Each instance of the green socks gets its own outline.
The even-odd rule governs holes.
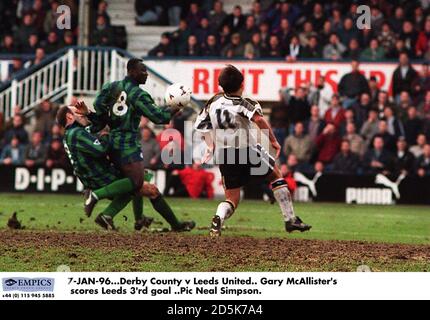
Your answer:
[[[154,209],[169,223],[172,228],[176,228],[179,227],[179,222],[171,208],[165,200],[163,196],[161,195],[156,198],[157,199],[152,199],[150,200]]]
[[[131,196],[127,194],[125,195],[121,195],[114,198],[109,205],[102,213],[104,215],[109,216],[113,218],[121,211],[125,208],[130,201],[131,200]]]
[[[135,221],[142,219],[143,215],[143,200],[142,196],[133,196],[132,202],[133,206],[133,211],[135,219]]]
[[[135,188],[130,178],[123,178],[125,179],[121,179],[117,180],[110,184],[106,186],[96,190],[93,190],[93,194],[97,197],[98,200],[109,198],[115,198],[115,197],[120,195],[125,194],[132,192]]]

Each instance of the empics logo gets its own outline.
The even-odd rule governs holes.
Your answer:
[[[53,278],[29,278],[16,277],[12,278],[2,278],[2,285],[3,291],[11,291],[34,292],[40,292],[38,291],[53,292],[54,290],[54,282],[55,282]]]

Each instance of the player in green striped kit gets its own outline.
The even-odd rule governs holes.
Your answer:
[[[57,121],[61,126],[65,128],[65,134],[64,141],[65,149],[76,174],[79,178],[86,188],[91,188],[98,200],[108,198],[113,199],[110,205],[96,218],[95,222],[106,229],[115,229],[113,219],[132,199],[131,193],[135,188],[130,178],[121,178],[120,172],[108,161],[107,156],[108,146],[86,130],[85,126],[89,124],[88,119],[77,113],[76,107],[68,107],[66,106],[59,109],[57,116]],[[163,216],[175,231],[185,231],[180,228],[181,224],[193,225],[193,221],[187,222],[179,222],[171,209],[160,194],[157,188],[153,185],[146,183],[139,188],[139,196],[149,196],[155,210]],[[135,229],[139,230],[150,225],[153,219],[148,217],[143,216],[143,212],[135,212]],[[88,216],[92,212],[87,212]]]
[[[109,139],[109,157],[124,176],[129,177],[133,182],[136,191],[138,191],[144,180],[144,170],[139,131],[139,125],[142,115],[157,124],[165,124],[169,123],[171,119],[180,109],[180,107],[161,108],[157,106],[152,98],[146,91],[142,90],[139,86],[146,83],[148,75],[146,67],[140,59],[130,59],[127,65],[127,75],[123,80],[105,84],[99,93],[94,103],[95,113],[89,113],[86,108],[80,108],[80,112],[88,116],[92,124],[91,131],[96,132],[102,130],[105,126],[109,126],[110,130]],[[141,197],[137,196],[133,198],[133,209],[136,215],[143,214],[143,201]],[[88,194],[88,206],[93,206],[97,201],[97,195],[93,192]],[[184,224],[180,225],[185,230],[191,229],[195,226]]]

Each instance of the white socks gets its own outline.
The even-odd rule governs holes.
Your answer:
[[[222,201],[218,206],[216,213],[216,215],[220,217],[222,223],[224,223],[224,221],[232,216],[234,212],[234,208],[233,204],[228,201]]]
[[[284,219],[284,221],[288,221],[296,219],[295,218],[295,216],[292,202],[292,198],[285,181],[282,179],[276,181],[272,184],[273,190],[273,194],[279,205]]]

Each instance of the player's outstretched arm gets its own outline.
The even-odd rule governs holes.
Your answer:
[[[267,121],[264,117],[257,113],[255,113],[252,118],[252,121],[264,132],[268,132],[269,134],[269,139],[272,145],[276,152],[276,158],[279,158],[281,150],[281,147],[276,138],[274,134],[272,129]]]
[[[133,104],[138,108],[141,114],[146,117],[151,121],[156,124],[168,124],[172,118],[180,109],[179,107],[173,107],[165,108],[157,106],[152,98],[147,92],[141,91],[133,97],[133,94],[131,98]]]

